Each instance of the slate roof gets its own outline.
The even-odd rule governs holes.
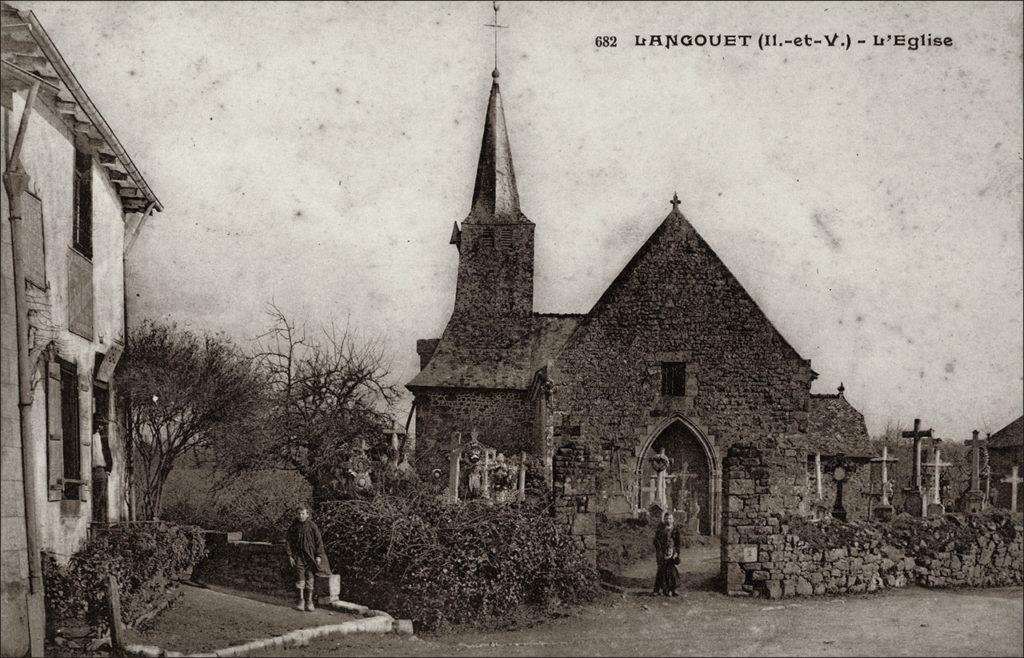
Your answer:
[[[863,416],[842,394],[811,394],[809,402],[809,414],[806,446],[809,450],[827,455],[833,455],[841,453],[851,456],[873,456],[870,439]]]
[[[514,223],[530,223],[520,210],[518,193],[498,81],[498,72],[495,68],[486,114],[471,209],[465,221],[471,223],[503,224]]]
[[[472,388],[524,390],[530,387],[536,371],[557,355],[584,316],[576,314],[549,314],[533,313],[531,332],[524,335],[513,345],[505,349],[463,349],[443,337],[426,365],[407,386],[411,388],[441,387],[450,388]]]
[[[1024,446],[1024,414],[989,437],[988,444],[989,449],[1007,448]]]

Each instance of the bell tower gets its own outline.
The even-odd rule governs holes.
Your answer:
[[[498,340],[494,347],[529,330],[533,309],[534,225],[521,211],[498,81],[498,72],[495,68],[486,114],[471,209],[461,228],[456,223],[451,241],[460,250],[455,303],[449,330],[456,329],[463,339],[486,340],[488,335]]]

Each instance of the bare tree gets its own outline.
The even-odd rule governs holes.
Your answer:
[[[339,331],[336,326],[323,327],[311,336],[304,325],[289,319],[279,307],[270,303],[267,311],[271,321],[269,330],[258,337],[254,357],[269,386],[268,405],[257,418],[261,427],[237,436],[233,442],[219,444],[218,449],[221,466],[234,473],[257,468],[272,468],[296,471],[311,484],[314,500],[322,501],[337,473],[363,441],[369,447],[379,447],[391,422],[388,410],[397,397],[397,389],[389,382],[390,370],[383,339],[360,340],[348,326]]]
[[[159,518],[164,485],[179,458],[236,432],[250,422],[265,386],[249,357],[223,335],[197,335],[174,325],[147,321],[129,333],[124,357],[119,364],[117,382],[127,410],[127,421],[123,433],[126,450],[132,461],[135,483],[141,490],[141,511],[144,519]]]

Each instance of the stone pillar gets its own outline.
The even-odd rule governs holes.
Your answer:
[[[588,448],[580,442],[569,442],[556,449],[554,456],[553,474],[555,505],[554,514],[565,522],[592,565],[596,566],[596,492],[596,474],[599,466],[592,457]]]
[[[800,582],[798,574],[784,575],[779,571],[769,571],[766,565],[771,562],[773,553],[785,543],[785,532],[782,527],[782,520],[787,513],[797,513],[801,506],[801,498],[806,480],[805,453],[788,442],[773,442],[763,448],[746,443],[735,443],[729,449],[723,465],[723,498],[721,532],[721,554],[722,576],[727,594],[739,596],[764,596],[777,599],[787,592],[806,588],[808,584]]]

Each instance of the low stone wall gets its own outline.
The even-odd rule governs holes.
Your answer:
[[[722,555],[728,594],[774,597],[854,593],[915,584],[930,587],[976,587],[1020,585],[1023,581],[1024,531],[1020,515],[999,514],[970,516],[948,514],[940,518],[923,519],[901,516],[891,522],[812,522],[791,511],[800,509],[796,495],[795,469],[789,465],[786,446],[764,449],[742,444],[732,446],[725,461]]]
[[[246,590],[273,593],[291,593],[294,589],[294,574],[290,568],[284,543],[252,542],[240,541],[240,533],[207,532],[208,557],[194,570],[193,579],[199,582]]]

